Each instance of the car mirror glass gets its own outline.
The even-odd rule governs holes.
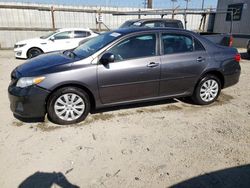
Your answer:
[[[114,54],[110,53],[106,53],[104,54],[103,54],[99,61],[101,63],[104,65],[106,65],[106,64],[114,62],[115,58]]]
[[[54,41],[55,39],[55,37],[53,36],[49,38],[51,39],[49,40]]]

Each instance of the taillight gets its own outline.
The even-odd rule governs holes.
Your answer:
[[[233,36],[232,35],[230,36],[229,47],[232,47],[233,43]]]
[[[234,58],[236,62],[240,62],[241,58],[241,56],[238,52],[234,57]]]

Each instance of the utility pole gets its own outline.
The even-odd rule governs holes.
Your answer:
[[[185,29],[187,29],[187,13],[186,12],[188,8],[188,4],[190,0],[183,0],[186,1],[186,7],[185,11],[184,18]]]
[[[186,1],[186,11],[188,9],[188,5],[189,1],[192,1],[190,0],[183,0]]]
[[[178,1],[176,0],[171,0],[173,4],[172,7],[172,13],[173,11],[172,15],[172,19],[174,19],[174,14],[175,16],[174,12],[175,14],[175,3]]]
[[[147,0],[147,8],[153,9],[152,8],[152,6],[153,0]]]
[[[204,8],[204,0],[202,0],[202,11]]]
[[[174,11],[175,7],[175,2],[176,4],[177,0],[171,0],[172,2],[172,8]]]

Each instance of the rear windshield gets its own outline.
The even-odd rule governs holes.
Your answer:
[[[165,25],[165,27],[180,28],[178,23],[176,22],[166,22]]]

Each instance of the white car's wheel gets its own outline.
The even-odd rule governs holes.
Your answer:
[[[29,49],[27,53],[27,57],[30,59],[39,55],[43,53],[43,51],[41,49],[37,48],[33,48]]]

